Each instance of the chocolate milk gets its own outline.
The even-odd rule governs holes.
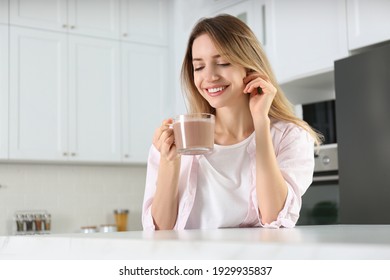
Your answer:
[[[209,119],[191,119],[187,120],[181,120],[173,124],[173,128],[176,146],[179,154],[190,155],[202,154],[207,153],[213,149],[214,143],[214,122]]]

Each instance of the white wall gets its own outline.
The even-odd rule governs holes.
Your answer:
[[[210,3],[210,1],[206,0],[188,1],[178,0],[174,0],[173,9],[174,26],[173,24],[174,42],[173,50],[174,56],[174,74],[175,88],[176,102],[175,106],[177,115],[178,114],[187,112],[180,84],[180,75],[181,67],[186,49],[188,38],[193,27],[200,18],[209,16],[210,5],[206,5]]]
[[[128,221],[128,230],[141,230],[141,207],[143,198],[146,172],[146,166],[112,166],[33,164],[2,164],[0,166],[0,235],[8,235],[13,233],[13,221],[15,210],[36,210],[43,209],[52,214],[52,233],[70,233],[78,231],[81,226],[98,225],[114,222],[113,210],[117,208],[125,208],[130,210]]]

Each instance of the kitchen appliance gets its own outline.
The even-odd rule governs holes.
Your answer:
[[[300,214],[300,218],[297,224],[302,225],[333,224],[338,222],[339,192],[339,187],[338,182],[339,178],[338,169],[338,150],[336,124],[335,100],[327,100],[303,105],[297,107],[297,114],[311,126],[318,131],[324,136],[324,140],[321,146],[317,147],[314,154],[315,160],[315,165],[313,177],[313,182],[302,198],[302,206]]]
[[[315,168],[313,181],[314,184],[333,183],[338,183],[338,156],[337,152],[338,150],[337,139],[335,101],[333,98],[332,100],[328,100],[299,105],[296,108],[296,114],[305,121],[312,127],[323,135],[323,142],[320,147],[316,147],[315,154]]]
[[[339,60],[335,62],[335,76],[337,127],[340,197],[340,222],[348,224],[390,224],[390,218],[390,89],[390,44],[373,47],[344,59]]]

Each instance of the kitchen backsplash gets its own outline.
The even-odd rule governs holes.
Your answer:
[[[79,231],[81,226],[97,226],[114,223],[114,210],[120,208],[129,209],[128,230],[141,230],[141,211],[145,182],[146,166],[118,166],[81,165],[31,164],[10,164],[0,164],[0,235],[9,235],[15,233],[14,220],[15,212],[23,210],[46,210],[51,214],[52,224],[51,233],[71,233]]]

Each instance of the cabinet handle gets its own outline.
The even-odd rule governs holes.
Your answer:
[[[123,37],[127,37],[128,35],[129,34],[125,33],[124,32]]]
[[[265,46],[267,42],[266,43],[267,38],[266,29],[266,5],[262,5],[262,21],[263,37],[263,42],[262,42],[264,46]]]
[[[63,24],[62,26],[63,28],[67,28],[68,27],[67,24]]]
[[[125,158],[129,158],[129,155],[127,154],[124,155]]]
[[[77,153],[73,152],[72,151],[71,156],[76,156],[76,154]]]
[[[64,151],[63,156],[68,156],[68,154],[69,153],[65,152]]]
[[[72,25],[70,28],[73,29],[77,28],[76,27]]]

